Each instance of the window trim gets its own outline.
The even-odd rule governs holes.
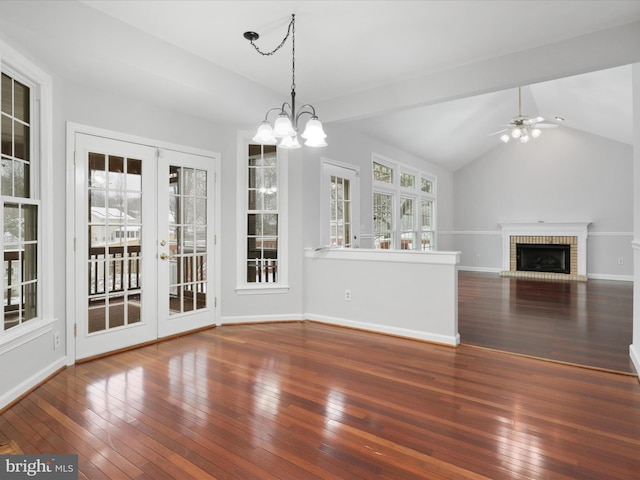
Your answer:
[[[31,183],[32,193],[26,200],[37,203],[39,211],[38,233],[38,273],[39,277],[38,296],[38,316],[5,332],[3,328],[0,332],[0,354],[7,352],[53,330],[53,323],[57,320],[54,316],[53,305],[54,288],[53,277],[53,261],[54,257],[53,244],[53,145],[52,80],[50,75],[0,39],[0,70],[32,88],[33,94],[31,128],[31,170],[32,174]]]
[[[237,250],[236,259],[236,293],[240,295],[258,295],[288,293],[290,288],[289,284],[288,265],[288,152],[280,148],[276,149],[278,165],[278,255],[278,278],[276,282],[270,283],[251,283],[246,281],[246,270],[247,260],[246,247],[247,231],[248,199],[247,191],[248,185],[247,152],[249,144],[256,144],[251,139],[253,134],[246,132],[239,132],[237,140],[237,178],[236,187],[237,195],[236,230],[237,236],[236,246]]]
[[[432,174],[407,165],[402,164],[378,154],[372,153],[371,158],[372,192],[371,198],[372,212],[374,211],[374,194],[391,194],[393,205],[393,216],[392,245],[391,250],[401,250],[402,228],[400,218],[401,198],[411,198],[414,202],[414,228],[416,235],[414,251],[425,252],[421,249],[422,243],[422,220],[421,216],[422,200],[430,200],[432,204],[432,229],[427,231],[433,232],[433,244],[431,250],[425,251],[437,251],[437,177]],[[392,183],[376,181],[373,175],[374,162],[392,169]],[[415,176],[416,185],[412,188],[401,186],[401,178],[403,173]],[[423,178],[430,181],[432,185],[432,193],[423,192],[421,188]],[[375,249],[375,225],[372,217],[371,229],[374,240],[373,248]]]

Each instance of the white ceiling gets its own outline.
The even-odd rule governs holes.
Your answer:
[[[622,65],[627,44],[598,53],[599,32],[640,31],[640,1],[397,1],[137,1],[0,1],[0,36],[46,62],[52,71],[71,80],[130,95],[212,121],[246,125],[259,122],[266,109],[286,101],[291,83],[291,52],[289,43],[274,56],[260,57],[241,34],[249,29],[261,34],[258,44],[264,51],[274,48],[283,38],[292,13],[296,13],[296,81],[298,100],[316,105],[320,120],[344,123],[451,169],[458,168],[499,144],[497,137],[487,136],[517,114],[517,85],[523,84],[523,114],[566,117],[565,128],[575,128],[631,144],[631,68],[626,66],[586,75],[589,55],[607,58],[598,65],[610,67]],[[570,73],[583,75],[547,81]]]

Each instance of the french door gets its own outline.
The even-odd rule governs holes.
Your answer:
[[[144,343],[163,337],[215,324],[214,295],[213,214],[214,162],[210,158],[92,135],[75,133],[75,260],[76,302],[75,311],[76,359],[86,358]]]

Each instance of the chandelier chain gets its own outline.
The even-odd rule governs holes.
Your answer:
[[[292,90],[295,90],[295,23],[295,14],[292,14],[292,18],[288,26],[286,35],[283,39],[280,44],[271,51],[262,51],[254,42],[254,40],[250,40],[250,43],[258,53],[264,56],[270,56],[274,54],[283,47],[290,36],[292,36]]]

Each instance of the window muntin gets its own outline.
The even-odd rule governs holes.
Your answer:
[[[373,191],[374,243],[375,248],[429,251],[435,249],[435,178],[428,174],[405,168],[390,161],[374,156],[373,165]],[[392,206],[397,201],[397,205]]]
[[[246,282],[251,284],[262,283],[277,283],[279,275],[278,269],[280,230],[278,179],[278,162],[276,146],[250,144],[248,148],[247,175],[247,186],[248,198],[247,202],[246,271]]]
[[[38,310],[40,290],[39,265],[39,201],[30,199],[33,193],[32,184],[32,165],[33,129],[31,123],[31,112],[33,89],[17,79],[15,74],[3,71],[1,75],[0,108],[0,136],[1,140],[0,157],[0,193],[2,197],[2,233],[1,248],[3,253],[4,271],[2,289],[4,293],[4,302],[2,330],[7,331],[39,316]]]

